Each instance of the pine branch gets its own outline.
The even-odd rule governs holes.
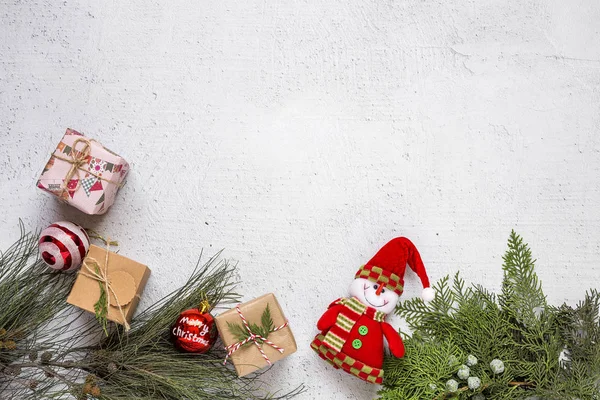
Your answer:
[[[38,257],[37,243],[38,233],[25,233],[22,222],[20,222],[21,236],[8,250],[0,254],[0,321],[0,330],[3,346],[7,351],[0,351],[0,363],[5,365],[27,354],[33,348],[55,340],[55,336],[62,334],[67,328],[60,322],[69,314],[68,305],[64,300],[69,291],[74,278],[73,274],[63,274],[52,271]],[[7,379],[4,375],[0,372],[0,384]],[[53,320],[52,330],[47,329]]]
[[[452,315],[455,311],[455,294],[453,290],[449,285],[449,276],[443,278],[432,287],[436,292],[435,299],[426,304],[421,298],[415,298],[407,300],[398,304],[395,309],[396,313],[402,317],[405,318],[411,329],[424,335],[428,335],[434,332],[441,331],[449,333],[452,329],[453,322]]]
[[[183,353],[176,350],[170,340],[169,328],[183,310],[196,306],[207,296],[211,305],[239,302],[239,297],[233,290],[233,267],[215,255],[203,266],[198,265],[185,285],[156,303],[135,317],[127,335],[120,325],[110,331],[108,337],[102,338],[102,331],[92,315],[69,307],[65,301],[75,274],[47,273],[42,262],[37,257],[37,234],[24,234],[7,252],[0,255],[0,311],[0,398],[39,399],[85,399],[122,400],[135,398],[140,400],[261,399],[290,398],[303,391],[302,386],[283,394],[271,393],[259,373],[247,378],[238,378],[232,367],[222,365],[226,352],[218,345],[204,354]]]
[[[499,299],[501,306],[507,311],[511,312],[516,319],[525,324],[533,324],[537,322],[539,313],[545,309],[547,304],[541,285],[535,272],[535,260],[532,258],[530,250],[519,235],[513,230],[510,235],[508,245],[508,250],[503,257],[504,262],[503,264],[504,276],[502,289],[502,293]]]
[[[460,276],[459,272],[457,272],[454,277],[452,290],[453,290],[455,300],[459,303],[464,301],[470,297],[471,293],[470,289],[465,290],[465,282]]]
[[[437,300],[427,305],[419,299],[411,299],[397,306],[396,313],[406,319],[414,334],[405,337],[406,354],[403,359],[386,358],[384,386],[379,395],[385,400],[460,399],[470,399],[481,393],[486,399],[505,400],[532,398],[559,400],[567,399],[600,400],[600,293],[592,289],[575,308],[565,305],[558,307],[549,307],[534,269],[534,261],[528,247],[514,231],[510,235],[503,265],[504,277],[501,295],[497,296],[479,284],[466,288],[461,278],[456,273],[451,289],[448,285],[450,277],[444,277],[435,287]],[[467,382],[465,372],[458,374],[460,367],[470,362],[468,377],[477,377],[480,381]]]

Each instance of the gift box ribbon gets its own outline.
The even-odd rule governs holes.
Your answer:
[[[104,288],[106,295],[107,311],[111,305],[110,297],[111,299],[110,293],[114,296],[116,305],[120,313],[124,323],[125,330],[126,332],[130,330],[130,326],[126,319],[126,318],[123,308],[124,307],[119,301],[117,294],[110,281],[108,271],[110,248],[111,243],[115,243],[110,240],[110,238],[105,239],[100,236],[97,236],[107,244],[104,268],[101,268],[97,260],[91,257],[86,257],[83,263],[83,267],[89,272],[82,271],[79,273],[89,278],[97,281],[104,286]]]
[[[249,342],[253,342],[257,347],[260,353],[267,363],[269,365],[271,365],[271,361],[265,353],[261,346],[258,342],[259,340],[275,349],[281,353],[285,350],[266,338],[252,332],[247,320],[240,309],[240,305],[236,305],[236,310],[242,321],[247,331],[249,336],[243,340],[224,347],[228,351],[223,364],[226,364],[228,358],[236,351]],[[288,326],[288,320],[285,323],[268,331],[271,332],[275,332]]]
[[[65,176],[60,197],[69,190],[67,186],[76,174],[77,176],[77,182],[75,188],[71,190],[75,193],[81,186],[80,171],[83,171],[97,178],[106,182],[121,186],[120,183],[105,178],[83,167],[88,164],[91,152],[91,145],[90,140],[83,138],[77,138],[72,145],[72,150],[70,153],[70,158],[60,156],[56,154],[56,150],[52,155],[53,157],[71,164],[71,167]],[[81,143],[85,144],[81,150],[77,150],[77,145]]]

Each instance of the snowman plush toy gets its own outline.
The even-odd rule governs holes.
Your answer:
[[[350,298],[341,298],[333,302],[319,320],[316,327],[321,331],[311,343],[311,348],[317,352],[319,356],[333,365],[370,383],[381,384],[383,380],[384,336],[387,341],[391,355],[400,358],[404,356],[404,345],[398,331],[385,321],[386,315],[393,311],[403,291],[404,275],[407,264],[419,277],[423,286],[422,298],[426,301],[434,300],[434,291],[430,288],[429,280],[418,250],[410,240],[404,237],[398,237],[390,241],[366,264],[360,267],[349,289]]]

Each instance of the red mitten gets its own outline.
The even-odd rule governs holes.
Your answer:
[[[386,322],[382,322],[382,327],[383,333],[388,343],[389,348],[391,352],[394,356],[398,358],[402,358],[405,354],[405,350],[403,342],[399,334],[391,325]]]
[[[332,327],[336,322],[338,314],[340,313],[344,306],[340,304],[337,304],[332,306],[322,315],[317,324],[317,328],[322,331],[326,330]]]

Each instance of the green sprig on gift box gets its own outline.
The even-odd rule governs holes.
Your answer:
[[[102,282],[98,282],[100,291],[100,295],[98,301],[94,304],[94,308],[95,314],[97,320],[101,326],[106,336],[108,336],[108,323],[107,316],[108,312],[107,295],[105,287]],[[95,270],[98,275],[100,274],[100,269],[96,264]]]
[[[530,250],[521,237],[513,231],[509,237],[508,249],[503,258],[503,278],[501,294],[496,295],[480,285],[467,286],[459,274],[443,278],[435,285],[436,297],[431,303],[425,303],[420,299],[407,300],[397,306],[396,313],[405,319],[413,332],[411,336],[405,334],[406,355],[403,359],[386,358],[384,386],[379,393],[382,399],[390,400],[463,399],[485,399],[506,400],[533,398],[552,400],[600,398],[600,295],[596,290],[588,291],[581,302],[575,307],[564,305],[557,307],[548,304],[535,270],[535,263]]]
[[[264,338],[268,338],[268,336],[274,328],[274,325],[270,311],[268,303],[261,316],[261,324],[260,326],[255,323],[250,322],[249,325],[251,332],[258,336],[261,336],[256,339],[259,344],[263,344],[263,340],[260,337]],[[243,326],[239,324],[235,324],[228,322],[227,324],[228,328],[232,334],[236,337],[239,342],[243,341],[248,338],[249,334],[248,330]],[[254,344],[253,342],[249,342],[244,345]]]

